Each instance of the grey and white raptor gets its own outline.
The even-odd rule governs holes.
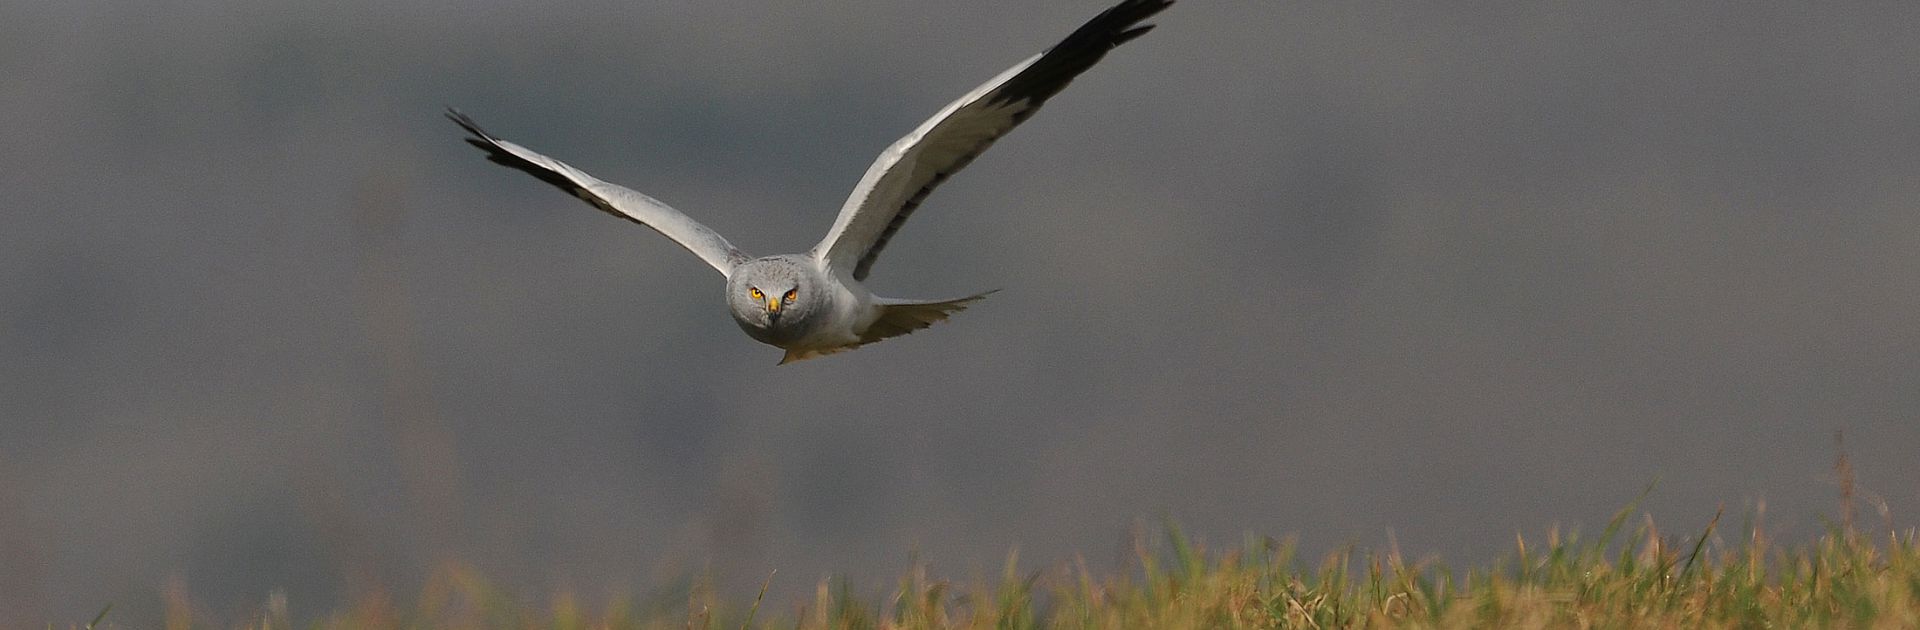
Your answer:
[[[726,300],[733,319],[752,338],[786,350],[782,363],[835,353],[928,327],[992,292],[936,302],[877,297],[862,284],[883,246],[933,189],[1038,110],[1049,99],[1114,48],[1154,28],[1139,23],[1169,6],[1173,0],[1126,0],[1099,14],[1053,47],[1014,66],[951,103],[881,153],[856,186],[825,238],[808,252],[755,258],[743,253],[715,231],[647,195],[596,178],[573,167],[487,133],[465,115],[449,108],[447,115],[473,136],[466,141],[487,152],[489,161],[522,170],[614,216],[649,227],[690,250],[726,277]]]

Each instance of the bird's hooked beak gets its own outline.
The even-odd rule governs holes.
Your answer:
[[[782,300],[778,297],[768,296],[766,307],[770,323],[777,322],[781,314],[782,304]]]

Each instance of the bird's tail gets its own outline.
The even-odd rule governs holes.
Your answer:
[[[952,314],[965,310],[971,303],[976,302],[997,291],[996,289],[967,297],[941,301],[917,301],[880,298],[876,301],[882,308],[881,314],[862,335],[862,343],[870,343],[920,330],[947,319]]]
[[[965,310],[971,303],[976,302],[997,291],[996,289],[963,298],[939,301],[922,301],[885,298],[876,298],[876,302],[881,308],[881,314],[867,329],[856,343],[832,348],[813,348],[798,350],[789,349],[780,364],[784,364],[848,350],[885,339],[910,333],[947,319],[952,314]]]

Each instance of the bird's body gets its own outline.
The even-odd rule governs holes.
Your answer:
[[[563,163],[488,134],[464,115],[450,110],[448,116],[474,136],[468,142],[488,152],[488,160],[524,171],[567,191],[610,214],[652,228],[684,246],[726,276],[726,302],[736,323],[753,339],[787,350],[782,363],[843,351],[931,326],[992,292],[946,300],[904,300],[875,296],[863,283],[879,251],[931,191],[1039,108],[1046,100],[1115,47],[1152,29],[1137,23],[1169,6],[1173,0],[1126,0],[1100,14],[1051,49],[1012,68],[951,103],[919,127],[883,151],[858,184],[824,239],[808,252],[754,258],[743,253],[716,232],[646,195],[600,180]]]
[[[788,350],[783,363],[834,353],[929,326],[972,302],[984,298],[987,293],[946,301],[897,300],[877,297],[860,282],[849,277],[837,278],[815,257],[803,254],[785,254],[754,259],[741,264],[729,278],[726,292],[730,314],[743,331],[756,340]],[[812,299],[798,299],[802,295],[811,295]],[[786,300],[791,291],[794,299]]]

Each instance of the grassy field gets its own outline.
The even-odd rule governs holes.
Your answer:
[[[399,603],[383,596],[364,600],[319,620],[287,620],[284,602],[270,602],[240,626],[258,628],[1428,628],[1503,627],[1691,628],[1920,628],[1920,553],[1913,530],[1864,533],[1853,526],[1850,507],[1826,535],[1803,545],[1776,545],[1752,522],[1728,532],[1718,518],[1682,535],[1665,536],[1632,505],[1620,511],[1596,537],[1551,533],[1536,541],[1518,537],[1510,555],[1490,566],[1459,569],[1433,561],[1410,561],[1393,552],[1338,551],[1315,561],[1301,561],[1290,543],[1255,537],[1230,550],[1203,550],[1170,525],[1164,537],[1139,541],[1135,565],[1120,575],[1095,575],[1081,564],[1028,571],[1011,557],[998,580],[954,584],[911,570],[891,593],[858,593],[823,582],[810,602],[723,601],[702,585],[692,584],[673,605],[640,606],[630,602],[583,603],[565,594],[540,602],[516,601],[468,571],[452,567],[430,581],[415,602]],[[209,627],[183,599],[169,605],[168,628]]]

